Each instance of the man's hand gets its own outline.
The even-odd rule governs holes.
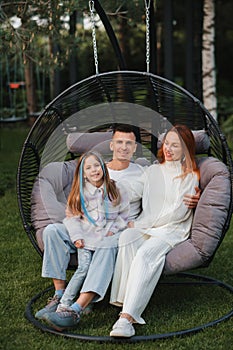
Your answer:
[[[75,247],[78,248],[84,248],[84,240],[82,239],[78,239],[80,240],[76,240],[74,243]]]
[[[185,195],[183,200],[185,205],[190,209],[192,209],[196,208],[197,205],[200,198],[201,192],[200,188],[199,187],[195,187],[196,194],[194,195],[187,194]]]
[[[134,223],[135,222],[131,221],[129,223],[128,221],[127,227],[130,228],[134,228]]]

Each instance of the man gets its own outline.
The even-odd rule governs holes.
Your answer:
[[[36,317],[45,320],[55,328],[61,330],[75,326],[79,321],[82,311],[93,301],[97,302],[103,299],[111,281],[114,269],[117,251],[117,247],[99,248],[95,251],[90,267],[79,296],[76,302],[72,305],[70,309],[63,312],[55,312],[65,289],[65,271],[69,262],[69,256],[76,250],[73,244],[70,242],[68,234],[63,224],[53,224],[46,227],[43,233],[44,251],[42,271],[42,276],[54,279],[55,294],[52,300],[47,306],[36,313]],[[143,167],[131,161],[133,155],[136,150],[136,136],[133,129],[129,126],[125,125],[118,125],[114,130],[110,148],[113,153],[113,159],[107,164],[111,179],[125,183],[128,181],[132,182],[143,173]],[[130,214],[129,221],[133,220],[139,215],[141,208],[141,201],[130,203]],[[194,201],[198,201],[199,196],[198,194],[192,198]],[[185,201],[189,202],[189,195]]]

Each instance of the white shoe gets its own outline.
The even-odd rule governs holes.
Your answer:
[[[115,337],[131,337],[135,335],[135,331],[133,326],[131,322],[128,321],[128,319],[121,317],[123,318],[119,318],[117,322],[113,325],[112,331],[110,332],[110,336]]]

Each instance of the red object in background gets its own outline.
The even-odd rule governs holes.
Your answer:
[[[24,86],[25,84],[25,82],[21,81],[23,82],[10,82],[9,85],[11,89],[18,89],[20,86]]]

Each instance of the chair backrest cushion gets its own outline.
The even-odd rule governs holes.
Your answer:
[[[39,247],[43,252],[43,247],[42,234],[44,229],[48,224],[57,222],[61,223],[65,216],[65,211],[68,195],[70,191],[76,167],[77,161],[73,160],[72,161],[62,162],[54,162],[49,164],[42,169],[36,179],[33,188],[31,198],[31,217],[32,223],[36,231],[36,237]]]
[[[86,133],[77,132],[71,133],[67,135],[66,143],[67,147],[70,152],[75,153],[81,154],[91,149],[96,150],[104,155],[109,153],[110,149],[109,150],[109,145],[112,138],[112,131],[108,131],[104,132],[100,132]],[[194,130],[193,133],[195,140],[196,150],[196,154],[207,154],[210,146],[210,142],[208,134],[205,130]],[[158,149],[160,147],[164,136],[164,133],[159,135],[157,145]]]
[[[110,148],[109,147],[110,141],[112,138],[112,131],[107,131],[105,132],[81,133],[77,132],[71,133],[67,135],[66,142],[67,147],[70,152],[75,153],[81,154],[89,150],[93,149],[97,151],[102,154],[105,154],[110,152]]]

